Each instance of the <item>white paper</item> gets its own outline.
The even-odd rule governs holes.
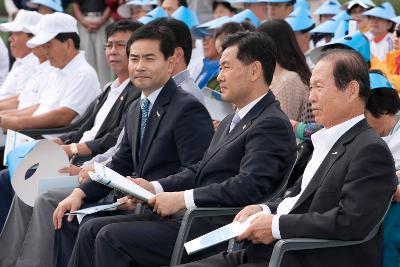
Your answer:
[[[218,92],[209,88],[206,87],[202,89],[203,96],[204,94],[205,104],[207,109],[210,114],[211,118],[214,120],[221,121],[228,115],[233,112],[233,109],[232,104],[222,101],[219,99],[221,94]]]
[[[39,178],[37,186],[37,190],[38,194],[41,194],[46,192],[51,189],[69,188],[72,189],[79,186],[79,176],[63,176],[61,177],[45,177]]]
[[[6,140],[4,152],[3,163],[4,166],[7,166],[7,162],[6,158],[8,153],[13,150],[18,146],[25,143],[36,140],[26,135],[16,132],[12,130],[8,129],[7,131],[7,135]]]
[[[32,149],[19,164],[16,168],[11,183],[13,188],[18,197],[26,204],[32,207],[38,194],[38,182],[41,177],[56,177],[65,176],[65,174],[59,173],[60,168],[69,167],[69,160],[67,155],[61,147],[53,142],[48,140],[41,140],[36,143]],[[26,180],[25,177],[27,171],[37,164],[37,168],[33,175]]]
[[[190,241],[185,243],[184,246],[188,254],[190,255],[204,249],[215,245],[236,237],[243,233],[249,226],[252,220],[256,217],[262,214],[270,214],[266,211],[262,211],[248,217],[244,222],[235,221],[231,223],[199,237]]]
[[[138,185],[109,168],[99,163],[94,163],[95,168],[95,172],[89,172],[90,178],[95,181],[105,185],[116,189],[122,192],[135,197],[142,200],[146,201],[146,202],[154,196],[154,194],[150,192]]]
[[[117,207],[123,203],[117,202],[109,204],[100,205],[87,208],[78,210],[73,212],[65,213],[65,216],[70,215],[88,215],[101,211],[111,211],[116,210]]]

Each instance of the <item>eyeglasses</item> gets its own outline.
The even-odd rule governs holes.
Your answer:
[[[399,30],[395,30],[395,33],[396,37],[400,38],[400,28]]]
[[[105,44],[104,45],[104,49],[107,50],[111,50],[114,46],[116,50],[125,49],[127,44],[125,41],[117,41],[115,42],[108,42]]]

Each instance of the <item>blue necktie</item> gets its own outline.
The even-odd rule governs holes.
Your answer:
[[[236,111],[235,114],[233,118],[232,119],[230,126],[229,133],[230,133],[241,120],[241,119],[238,113]]]
[[[142,142],[148,118],[150,105],[150,101],[146,98],[145,98],[141,100],[141,119],[140,136],[140,144],[142,144]]]

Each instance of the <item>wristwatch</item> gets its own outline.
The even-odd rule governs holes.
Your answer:
[[[74,156],[78,154],[78,148],[76,143],[71,143],[69,147],[72,154],[73,156],[74,154]]]

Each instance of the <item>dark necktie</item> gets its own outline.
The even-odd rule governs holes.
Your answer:
[[[140,136],[140,144],[142,144],[144,133],[146,127],[149,114],[150,102],[147,98],[145,98],[141,100],[141,119]]]

